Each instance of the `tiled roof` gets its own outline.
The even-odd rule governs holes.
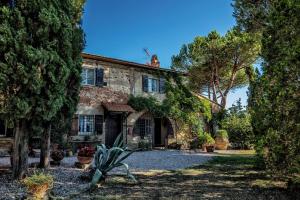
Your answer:
[[[182,74],[183,75],[187,75],[187,74],[171,69],[164,68],[154,67],[150,65],[137,63],[135,62],[128,61],[112,58],[102,56],[98,55],[96,55],[85,53],[81,53],[83,59],[87,59],[96,60],[104,62],[108,62],[122,65],[131,67],[142,68],[150,70],[160,71],[165,72]]]
[[[110,111],[111,112],[135,112],[135,110],[130,106],[126,104],[122,104],[110,103],[102,103],[102,104],[106,110]]]

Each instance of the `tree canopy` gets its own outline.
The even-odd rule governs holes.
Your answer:
[[[68,96],[73,90],[76,94],[79,90],[79,85],[81,69],[81,58],[80,53],[83,47],[84,42],[83,37],[83,32],[79,23],[79,13],[78,0],[68,0],[64,1],[54,0],[36,0],[32,1],[20,0],[1,2],[0,7],[0,95],[0,118],[9,121],[10,126],[14,127],[15,131],[15,141],[22,141],[19,145],[21,149],[15,149],[14,157],[19,156],[17,152],[23,152],[20,159],[15,161],[19,163],[13,163],[14,171],[14,176],[20,176],[25,172],[21,168],[25,166],[27,162],[27,141],[29,136],[29,132],[35,132],[47,128],[64,106],[68,105],[73,97]]]
[[[245,86],[248,82],[249,76],[253,70],[252,66],[255,61],[260,50],[260,46],[256,39],[255,34],[247,33],[239,31],[237,28],[233,28],[223,36],[222,36],[215,31],[210,32],[206,37],[196,37],[192,43],[183,46],[178,55],[172,57],[172,67],[178,70],[188,72],[190,79],[189,84],[194,91],[198,93],[205,93],[211,99],[225,107],[228,93],[233,90]]]
[[[243,17],[239,14],[237,21],[242,27],[246,24],[253,24],[257,21],[260,21],[260,26],[256,31],[262,32],[262,51],[261,55],[263,62],[261,73],[257,72],[255,79],[251,81],[250,88],[250,99],[249,104],[252,116],[252,123],[256,141],[256,148],[260,154],[264,157],[268,168],[274,172],[289,175],[296,173],[300,173],[300,112],[300,79],[300,63],[299,59],[300,45],[300,2],[297,0],[274,0],[270,1],[257,1],[258,7],[265,7],[265,3],[268,2],[268,9],[264,9],[260,17]],[[248,7],[248,4],[243,3],[235,7],[236,13],[249,13],[248,16],[257,16],[257,11],[252,7]],[[235,2],[244,2],[238,0]]]

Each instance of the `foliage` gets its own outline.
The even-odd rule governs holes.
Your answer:
[[[123,162],[126,158],[130,156],[134,151],[130,151],[128,152],[127,153],[128,149],[125,145],[121,133],[116,139],[112,147],[113,148],[108,149],[104,144],[97,146],[97,150],[95,154],[94,161],[94,165],[93,169],[94,173],[91,183],[91,188],[95,187],[97,183],[101,180],[105,180],[106,177],[108,172],[113,169],[117,167],[123,166],[125,167],[127,172],[127,176],[135,181],[136,181],[133,175],[130,173],[129,168],[127,164]]]
[[[78,8],[73,4],[78,0],[67,0],[63,1],[55,0],[31,0],[33,1],[21,0],[16,1],[10,0],[0,2],[0,111],[0,118],[9,122],[10,126],[19,131],[15,134],[21,137],[25,146],[29,134],[36,135],[48,130],[61,115],[67,113],[71,115],[75,112],[80,86],[81,60],[81,52],[84,44],[83,33],[79,19]],[[27,147],[23,147],[19,145],[25,152]],[[14,174],[19,171],[21,170],[14,169]],[[21,160],[26,160],[22,154]],[[20,165],[26,165],[24,161]],[[13,165],[18,168],[19,165]]]
[[[217,130],[216,135],[216,137],[227,138],[228,138],[228,134],[226,130],[224,130],[220,129],[222,130]]]
[[[86,147],[88,146],[81,148],[78,153],[78,156],[85,157],[93,157],[93,156],[95,153],[95,149],[92,147]]]
[[[215,144],[215,141],[211,135],[212,134],[210,134],[206,132],[202,133],[200,133],[198,137],[199,137],[199,142],[200,146],[205,145],[211,145]]]
[[[258,21],[261,20],[262,27],[260,30],[262,33],[262,50],[263,66],[260,75],[257,71],[255,79],[250,83],[250,99],[249,103],[252,117],[252,121],[256,142],[256,150],[264,157],[268,169],[275,173],[290,175],[296,173],[300,173],[300,103],[300,86],[299,82],[300,66],[299,56],[300,46],[300,12],[299,1],[285,0],[276,0],[272,1],[267,1],[269,4],[268,9],[263,13],[265,17],[252,19],[246,18],[240,20],[244,23],[252,23],[252,20]],[[255,9],[250,9],[243,7],[251,16],[255,16]],[[258,5],[266,1],[257,1]],[[234,9],[242,9],[238,7]]]
[[[153,115],[162,117],[166,117],[168,113],[168,110],[160,103],[159,103],[157,99],[151,96],[149,97],[144,97],[140,96],[134,97],[136,96],[131,95],[129,99],[128,104],[132,106],[136,111],[139,111],[146,110],[153,114]]]
[[[138,144],[138,148],[141,150],[145,151],[146,150],[150,150],[152,146],[150,141],[146,139],[141,139]]]
[[[252,127],[251,122],[251,117],[248,111],[244,109],[241,105],[240,99],[239,98],[236,105],[231,105],[233,106],[229,108],[229,113],[225,113],[225,117],[221,122],[221,127],[227,131],[229,136],[229,140],[232,145],[233,148],[248,149],[252,146],[253,146],[254,140],[254,136]]]
[[[26,120],[36,124],[40,121],[51,121],[62,107],[67,97],[67,88],[71,76],[73,82],[79,81],[80,70],[81,62],[80,53],[82,49],[83,40],[82,31],[78,23],[73,19],[74,11],[73,1],[69,0],[63,2],[59,1],[41,1],[29,2],[20,0],[15,2],[12,8],[1,4],[0,11],[1,24],[0,31],[1,42],[0,57],[0,64],[1,68],[0,77],[0,93],[3,98],[1,98],[1,116],[12,123],[18,120]]]
[[[43,197],[43,193],[49,189],[53,187],[53,185],[54,181],[52,176],[48,174],[40,173],[36,173],[31,176],[25,178],[22,182],[26,187],[30,193],[34,194],[36,200],[37,199],[42,199]]]
[[[184,71],[189,73],[189,83],[192,89],[197,93],[206,93],[208,97],[216,102],[219,102],[225,109],[228,93],[233,90],[245,86],[248,82],[249,75],[253,70],[252,64],[256,61],[257,56],[260,50],[260,46],[255,35],[250,33],[241,32],[236,27],[227,32],[225,36],[222,36],[215,31],[210,32],[206,37],[196,37],[192,43],[183,46],[178,55],[172,57],[172,67],[178,70]]]
[[[50,155],[51,158],[55,161],[61,161],[64,157],[64,152],[61,150],[53,150]]]
[[[211,105],[209,101],[204,99],[200,99],[192,93],[183,81],[183,77],[178,76],[173,77],[174,84],[167,82],[166,85],[167,89],[166,98],[163,103],[167,105],[166,107],[169,108],[169,114],[173,119],[180,120],[186,124],[190,126],[195,133],[199,132],[199,130],[203,130],[203,119],[208,122],[211,118]]]
[[[203,129],[202,118],[203,118],[208,122],[211,118],[211,110],[210,101],[196,97],[183,82],[182,77],[178,76],[174,76],[173,79],[166,82],[166,99],[161,103],[157,101],[154,97],[138,97],[130,96],[128,104],[132,106],[135,110],[139,111],[143,110],[147,110],[151,113],[156,116],[163,117],[169,117],[173,119],[179,120],[191,126],[194,132],[198,132],[198,131]]]
[[[266,20],[269,13],[271,4],[271,0],[260,0],[256,1],[242,0],[234,0],[233,6],[234,10],[233,16],[236,18],[237,24],[239,29],[249,32],[262,32],[266,24]]]

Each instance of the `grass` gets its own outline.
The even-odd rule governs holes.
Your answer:
[[[143,173],[136,173],[135,175],[139,182],[135,183],[128,181],[126,177],[114,176],[108,179],[105,184],[101,185],[92,193],[82,193],[78,199],[223,199],[256,199],[276,199],[281,200],[290,199],[286,190],[286,182],[282,180],[273,180],[261,169],[260,160],[252,154],[248,155],[243,153],[239,154],[236,153],[217,156],[212,160],[205,164],[186,169],[173,171],[153,170]]]

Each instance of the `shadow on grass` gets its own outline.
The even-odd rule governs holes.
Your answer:
[[[216,157],[206,164],[181,170],[171,171],[151,171],[143,173],[136,173],[135,175],[139,182],[135,183],[128,181],[125,177],[119,176],[112,176],[102,185],[92,193],[88,194],[81,194],[79,199],[223,199],[268,199],[281,200],[290,199],[286,191],[286,183],[282,181],[274,181],[266,175],[264,171],[256,166],[260,161],[254,156],[242,156],[232,155],[224,157]]]

